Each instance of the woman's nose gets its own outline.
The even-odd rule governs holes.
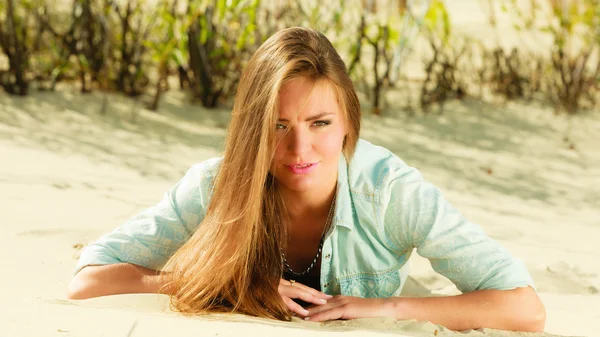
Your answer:
[[[297,126],[292,128],[288,134],[288,151],[293,154],[300,155],[308,151],[311,147],[311,139],[308,130],[304,130],[300,127]]]

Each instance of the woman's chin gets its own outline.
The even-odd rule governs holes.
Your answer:
[[[304,192],[316,189],[320,185],[311,177],[294,177],[294,179],[279,180],[280,183],[288,189],[297,192]]]

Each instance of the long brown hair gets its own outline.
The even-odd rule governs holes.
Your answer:
[[[335,88],[348,130],[343,151],[348,160],[352,157],[359,135],[361,113],[358,98],[344,63],[328,39],[317,31],[305,28],[289,28],[278,32],[264,42],[245,66],[236,95],[223,158],[214,186],[212,197],[205,216],[195,233],[170,259],[165,267],[172,277],[167,285],[173,307],[182,313],[191,314],[228,311],[283,320],[291,319],[289,311],[278,293],[278,285],[283,272],[281,254],[286,241],[282,200],[276,191],[273,177],[269,171],[275,148],[275,127],[278,116],[279,91],[289,80],[304,76],[314,81],[325,79]]]

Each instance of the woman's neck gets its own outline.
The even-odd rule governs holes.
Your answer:
[[[332,201],[336,192],[337,180],[337,176],[336,179],[322,188],[301,192],[290,190],[284,187],[279,190],[286,206],[286,209],[291,220],[298,219],[302,219],[314,217],[327,216],[331,207]]]

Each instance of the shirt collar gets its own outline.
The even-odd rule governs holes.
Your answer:
[[[348,176],[348,163],[343,153],[339,158],[338,167],[337,190],[335,211],[334,214],[334,226],[342,226],[352,230],[354,226],[353,208]]]

